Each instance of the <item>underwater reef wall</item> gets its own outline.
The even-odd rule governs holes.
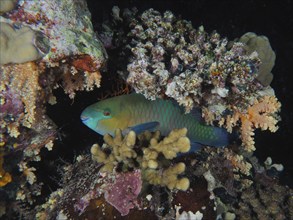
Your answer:
[[[279,177],[284,167],[280,164],[274,164],[270,157],[262,165],[254,155],[256,146],[254,138],[256,129],[274,131],[278,129],[279,114],[281,106],[270,84],[273,78],[272,71],[275,60],[275,54],[270,45],[268,38],[250,32],[234,40],[228,40],[215,31],[207,33],[203,27],[194,28],[191,23],[167,11],[162,13],[151,8],[141,13],[136,8],[121,10],[115,6],[111,12],[112,20],[102,23],[99,33],[95,33],[86,1],[82,0],[68,0],[16,1],[12,0],[0,5],[0,78],[0,130],[0,217],[8,218],[39,219],[232,219],[292,219],[293,213],[292,189],[279,183]],[[78,91],[88,92],[101,87],[101,79],[108,56],[114,50],[117,54],[117,79],[122,81],[126,86],[152,100],[159,98],[173,100],[182,106],[183,112],[188,113],[200,108],[203,123],[222,127],[239,137],[241,143],[233,143],[223,149],[204,146],[202,150],[186,154],[190,148],[190,140],[186,136],[187,128],[178,128],[165,137],[160,135],[160,131],[137,134],[133,131],[125,134],[120,130],[116,131],[114,137],[106,134],[103,143],[94,143],[89,152],[78,155],[73,164],[64,162],[62,167],[56,167],[56,172],[60,172],[58,189],[45,197],[42,189],[46,182],[39,181],[37,172],[43,172],[35,165],[47,160],[39,152],[52,150],[60,128],[47,115],[46,104],[55,104],[58,100],[53,93],[59,87],[73,100]],[[111,91],[114,96],[118,91]]]
[[[151,8],[140,14],[134,9],[121,11],[115,6],[112,11],[113,21],[104,25],[104,31],[99,34],[107,46],[112,41],[112,47],[122,47],[121,59],[125,58],[124,63],[128,63],[127,68],[123,67],[119,73],[136,92],[144,95],[147,99],[170,98],[175,100],[185,108],[186,114],[195,108],[200,108],[204,119],[208,124],[221,126],[231,132],[240,128],[243,147],[248,151],[254,151],[254,131],[258,128],[273,132],[277,130],[278,115],[281,105],[275,96],[274,91],[269,85],[272,79],[271,71],[275,61],[275,55],[267,38],[253,33],[244,34],[239,40],[230,41],[214,31],[209,35],[204,29],[202,25],[196,30],[190,22],[176,17],[170,10],[162,13]],[[115,39],[110,39],[114,36],[120,36]]]
[[[185,136],[186,129],[173,130],[166,138],[160,137],[159,132],[144,132],[138,136],[132,131],[124,137],[118,129],[114,137],[104,136],[105,143],[101,147],[96,144],[91,147],[92,159],[87,155],[80,155],[74,164],[63,167],[64,176],[61,186],[57,191],[52,193],[48,201],[38,208],[37,217],[41,219],[94,219],[98,217],[104,219],[216,219],[216,217],[226,219],[282,219],[291,218],[293,205],[292,190],[285,186],[280,185],[277,180],[278,172],[282,170],[281,165],[273,164],[270,157],[264,165],[260,165],[256,158],[250,154],[238,154],[227,148],[205,148],[200,153],[174,158],[181,151],[174,150],[174,146],[180,146],[188,149],[189,143]],[[162,154],[158,157],[157,146],[161,146]],[[165,154],[171,155],[175,152],[174,156],[169,157]]]
[[[12,1],[1,1],[0,30],[0,99],[1,103],[0,110],[0,136],[0,170],[1,206],[4,211],[6,202],[16,200],[27,203],[32,205],[35,201],[35,197],[41,194],[42,183],[38,182],[35,174],[36,168],[32,166],[31,161],[41,161],[40,150],[45,147],[51,151],[57,134],[57,125],[46,115],[46,103],[55,104],[56,100],[52,91],[60,86],[73,100],[76,91],[88,91],[100,86],[101,75],[100,70],[106,61],[107,55],[102,45],[95,35],[91,21],[91,15],[87,7],[86,1],[75,0],[55,1]]]

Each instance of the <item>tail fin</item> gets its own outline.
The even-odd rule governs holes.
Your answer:
[[[214,130],[214,132],[217,138],[218,139],[213,142],[215,143],[211,143],[211,146],[220,147],[226,146],[235,142],[239,139],[239,135],[238,133],[234,131],[231,133],[229,133],[226,129],[218,127],[215,127]]]
[[[226,129],[218,127],[214,127],[213,130],[214,128],[214,134],[217,138],[213,140],[210,141],[210,143],[208,143],[208,145],[216,147],[220,147],[227,146],[230,142],[230,134]]]

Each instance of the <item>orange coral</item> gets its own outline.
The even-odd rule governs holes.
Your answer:
[[[2,166],[3,166],[4,160],[2,153],[0,153],[0,187],[2,187],[6,185],[12,181],[12,178],[10,174],[4,170]]]
[[[72,65],[77,69],[79,70],[92,72],[97,71],[96,65],[94,65],[94,62],[92,58],[90,57],[92,56],[86,55],[82,55],[84,56],[80,56],[72,61]]]
[[[255,150],[253,137],[254,133],[254,128],[260,128],[263,130],[269,130],[272,132],[276,132],[278,128],[277,124],[278,120],[274,114],[280,110],[281,105],[278,101],[276,97],[272,96],[265,96],[261,99],[255,101],[253,105],[249,107],[246,115],[241,115],[242,129],[241,133],[243,141],[243,143],[246,148],[246,150],[250,151]]]
[[[254,131],[257,127],[263,130],[269,130],[274,133],[278,128],[277,124],[278,120],[276,113],[280,110],[281,104],[275,96],[265,96],[259,99],[255,99],[254,104],[248,108],[246,113],[241,113],[238,111],[231,117],[227,117],[226,122],[226,126],[230,132],[239,120],[241,121],[241,132],[242,144],[247,151],[255,151],[254,140]]]
[[[62,86],[66,94],[68,94],[70,98],[74,98],[76,93],[74,92],[78,91],[82,91],[84,90],[88,91],[93,90],[94,87],[100,87],[101,78],[101,74],[98,70],[91,72],[78,69],[74,66],[71,66],[67,64],[63,64],[62,69],[63,73],[61,77],[62,81]],[[82,68],[86,68],[84,65]]]
[[[253,104],[249,106],[246,110],[240,109],[239,107],[233,106],[228,108],[234,113],[226,116],[219,115],[215,112],[211,111],[207,108],[203,108],[202,113],[206,123],[213,125],[213,122],[218,120],[219,126],[223,126],[231,133],[234,127],[239,124],[241,133],[242,144],[246,150],[250,152],[255,150],[254,141],[254,130],[258,128],[262,130],[269,130],[274,133],[278,128],[277,123],[279,121],[279,117],[277,114],[281,107],[281,103],[277,99],[275,96],[266,95],[261,97],[253,99]],[[221,118],[218,117],[221,116]]]

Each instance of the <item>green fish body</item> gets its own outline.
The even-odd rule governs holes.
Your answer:
[[[171,130],[184,127],[188,129],[187,136],[194,145],[193,150],[197,150],[198,144],[218,147],[225,146],[229,143],[229,134],[225,129],[206,125],[197,117],[193,113],[185,114],[182,108],[170,100],[157,99],[153,101],[147,99],[142,95],[133,93],[133,94],[119,96],[100,101],[87,107],[81,114],[81,119],[83,123],[93,130],[102,135],[108,133],[114,136],[114,131],[119,128],[123,131],[133,130],[137,133],[147,130],[160,130],[161,134],[164,136],[168,135]]]

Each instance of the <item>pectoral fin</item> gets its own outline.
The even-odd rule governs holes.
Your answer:
[[[159,126],[159,122],[155,121],[153,122],[149,122],[141,124],[136,125],[128,128],[122,131],[123,136],[124,135],[128,133],[129,131],[133,131],[137,134],[139,134],[147,130],[149,131],[153,131]]]

